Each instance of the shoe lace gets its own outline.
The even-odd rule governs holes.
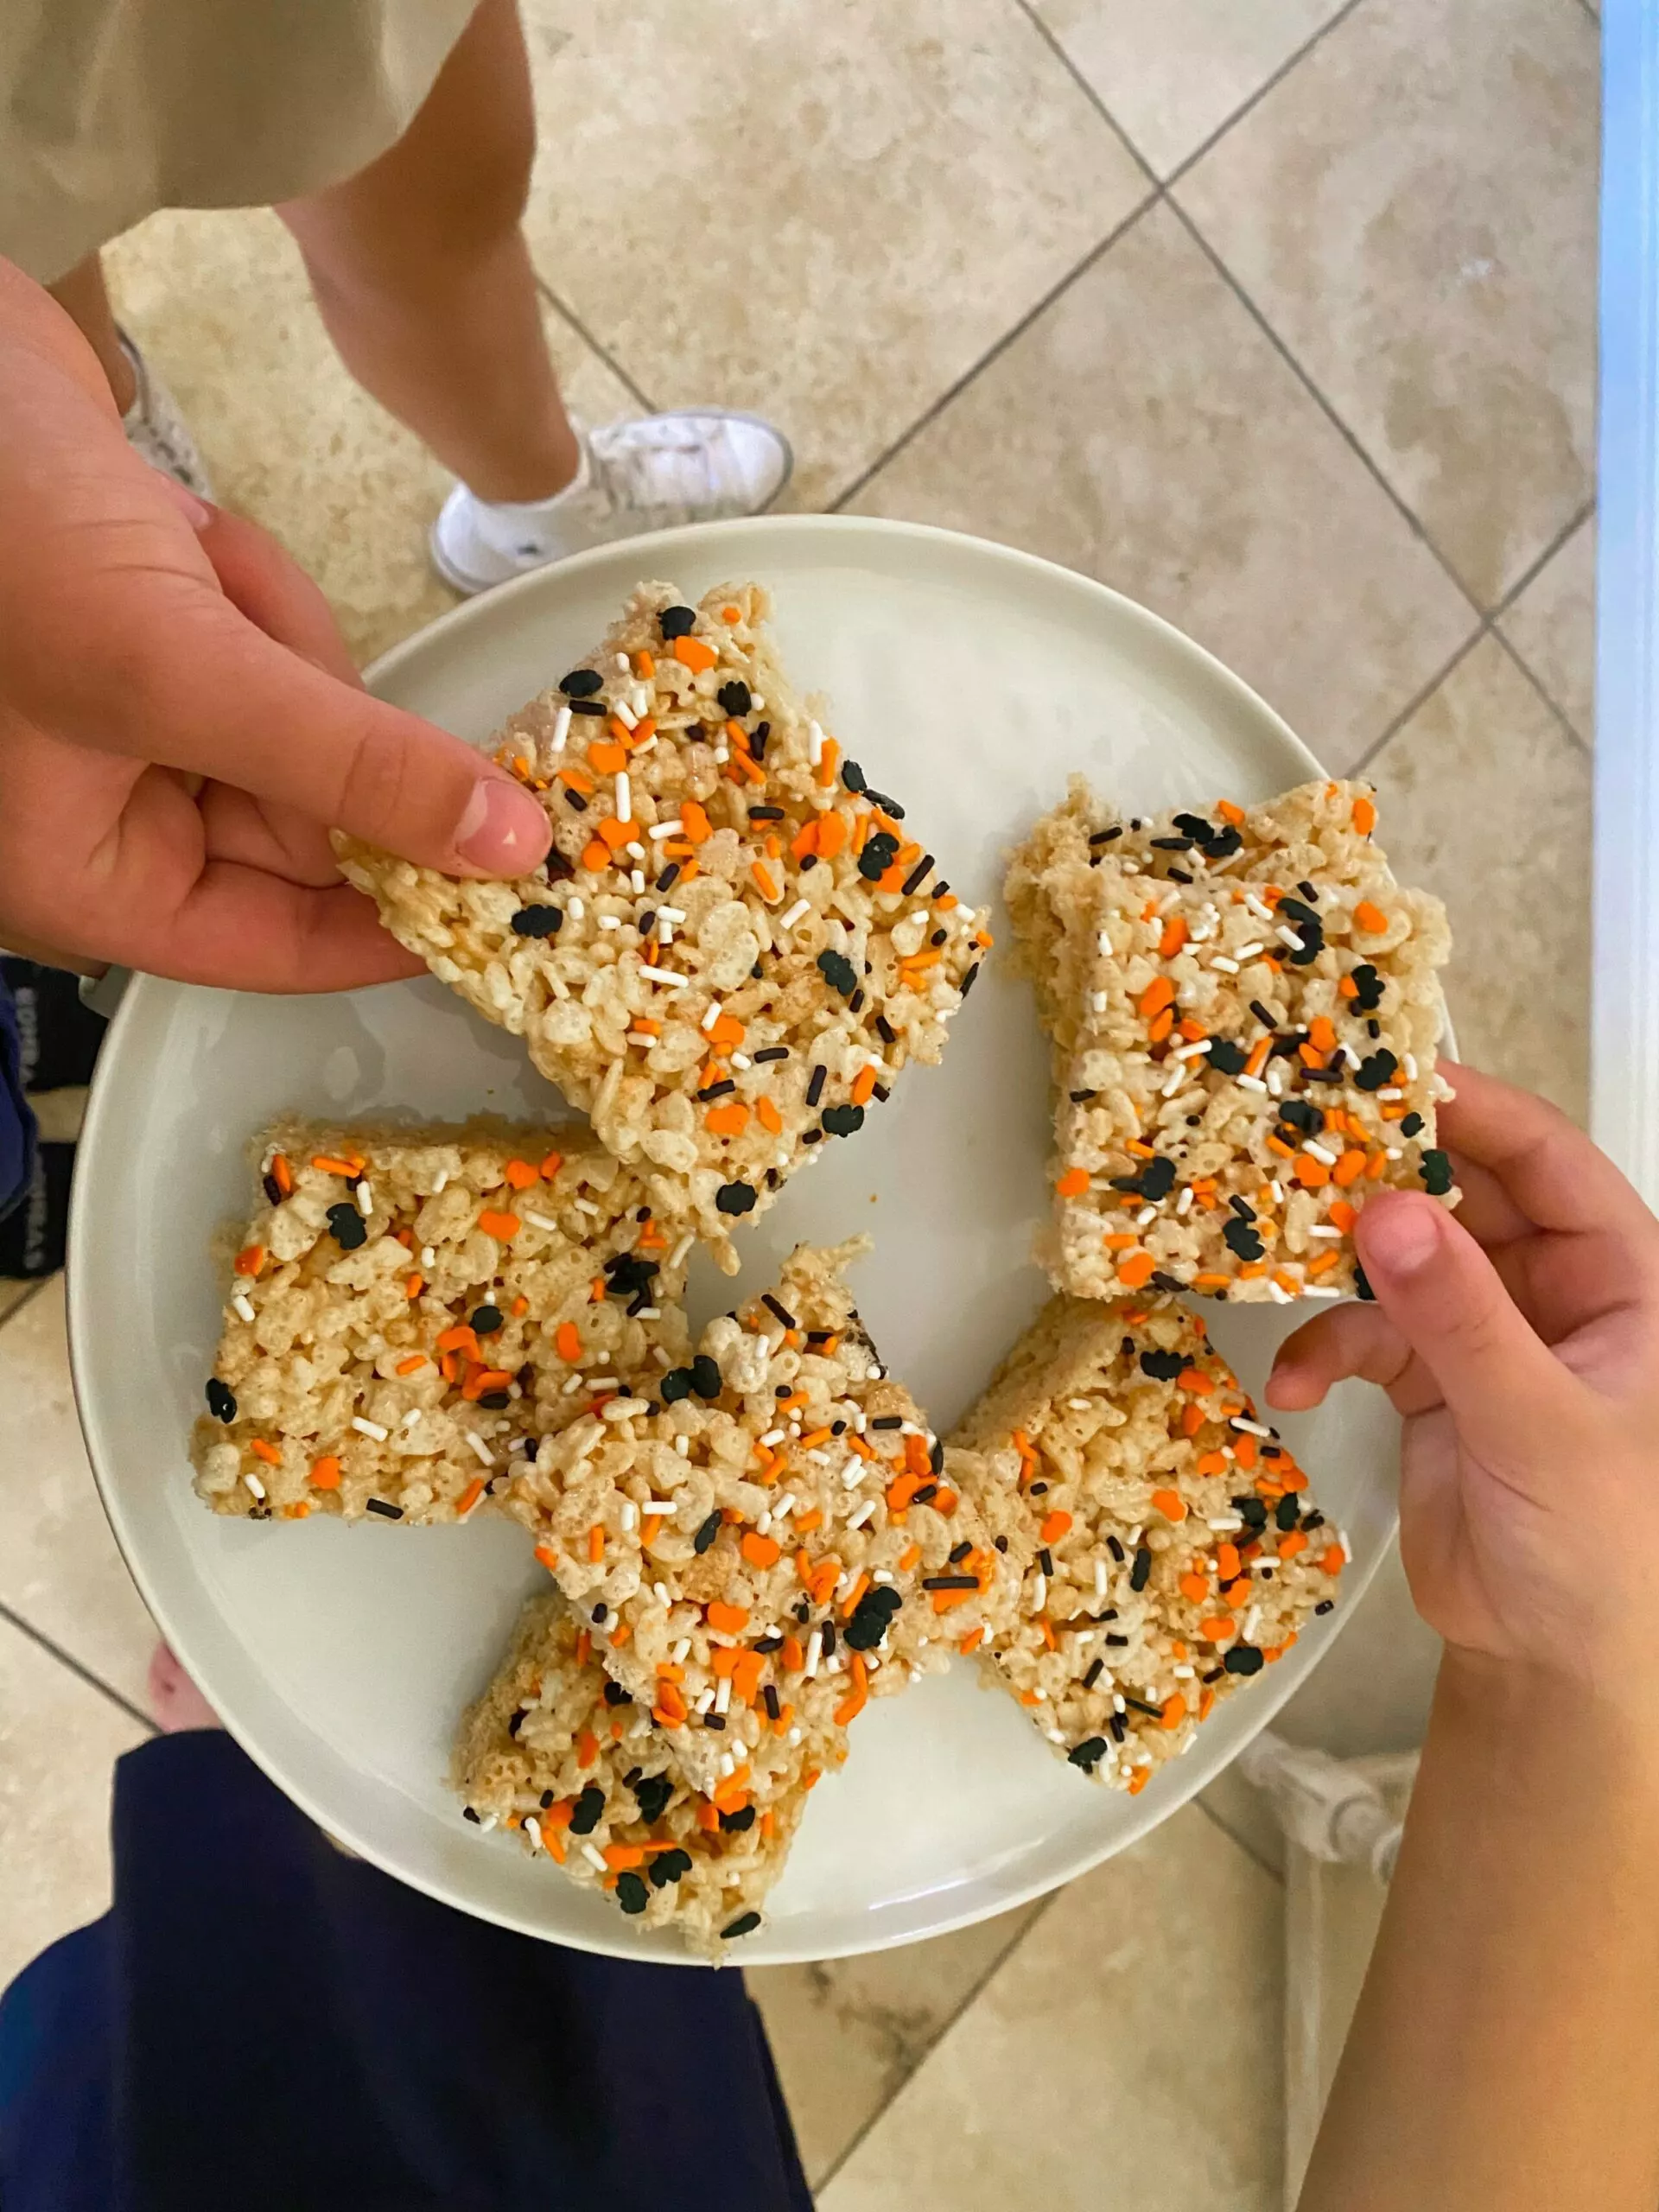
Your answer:
[[[688,519],[721,496],[721,487],[716,456],[709,439],[683,425],[656,429],[647,436],[626,423],[590,434],[589,452],[594,490],[613,511],[648,512],[664,519]]]

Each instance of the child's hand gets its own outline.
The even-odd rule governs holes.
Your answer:
[[[1377,1303],[1344,1306],[1300,1328],[1284,1345],[1265,1395],[1285,1411],[1315,1406],[1333,1382],[1356,1374],[1382,1385],[1405,1419],[1401,1501],[1402,1557],[1420,1611],[1454,1649],[1537,1669],[1618,1703],[1659,1702],[1659,1225],[1624,1178],[1565,1116],[1535,1097],[1465,1069],[1446,1067],[1459,1096],[1442,1109],[1440,1128],[1465,1195],[1455,1218],[1426,1196],[1382,1194],[1362,1211],[1355,1238]]]
[[[419,971],[334,866],[327,828],[345,828],[412,860],[458,874],[525,874],[546,851],[549,825],[535,798],[458,738],[364,692],[321,593],[263,531],[183,494],[131,451],[93,353],[49,296],[0,260],[0,944],[82,968],[114,962],[188,980],[270,990],[332,990]]]

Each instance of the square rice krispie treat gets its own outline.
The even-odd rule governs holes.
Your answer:
[[[712,1800],[690,1789],[672,1757],[671,1742],[645,1709],[628,1698],[591,1656],[592,1637],[556,1590],[527,1604],[505,1658],[491,1685],[464,1719],[456,1746],[454,1778],[467,1817],[482,1827],[516,1828],[531,1853],[548,1855],[576,1883],[607,1891],[622,1911],[652,1928],[671,1923],[692,1948],[713,1956],[759,1925],[763,1899],[780,1872],[816,1774],[801,1761],[793,1773],[757,1789],[735,1778],[721,1783]]]
[[[899,1688],[986,1627],[1007,1599],[1001,1558],[976,1516],[941,1477],[942,1451],[907,1392],[887,1375],[860,1321],[841,1270],[864,1246],[858,1243],[828,1251],[797,1250],[773,1292],[709,1325],[695,1360],[662,1377],[651,1396],[620,1397],[544,1442],[502,1500],[537,1536],[537,1553],[594,1632],[594,1655],[631,1694],[649,1705],[689,1783],[705,1792],[744,1769],[756,1782],[798,1770],[801,1751],[817,1768],[840,1760],[846,1729],[869,1697]]]
[[[595,652],[505,726],[496,755],[543,797],[556,836],[545,871],[516,881],[458,880],[339,838],[343,872],[377,899],[386,926],[489,1019],[524,1037],[534,1063],[581,1109],[617,1156],[651,1179],[658,1205],[690,1213],[730,1273],[732,1224],[761,1206],[817,1145],[855,1132],[910,1059],[935,1062],[990,941],[981,919],[952,894],[921,827],[872,782],[790,690],[775,657],[766,594],[755,584],[721,587],[692,608],[668,585],[643,585]]]
[[[1163,1760],[1185,1750],[1217,1700],[1281,1656],[1311,1617],[1331,1612],[1347,1544],[1309,1503],[1305,1475],[1207,1341],[1203,1321],[1166,1300],[1132,1312],[1056,1296],[1042,1311],[957,1431],[948,1465],[992,1527],[1023,1524],[1023,1541],[1009,1545],[1025,1573],[1013,1625],[992,1624],[982,1663],[1029,1709],[1033,1722],[1065,1758],[1099,1778],[1136,1793]]]
[[[422,1522],[462,1519],[506,1483],[513,1460],[606,1398],[673,1368],[688,1350],[682,1303],[690,1226],[656,1217],[645,1183],[579,1127],[524,1128],[481,1119],[456,1128],[312,1125],[294,1119],[276,1126],[254,1150],[261,1199],[236,1243],[221,1339],[191,1447],[199,1495],[219,1514],[298,1518],[313,1510]]]
[[[1363,1287],[1350,1235],[1360,1207],[1378,1187],[1422,1188],[1455,1203],[1447,1157],[1435,1147],[1434,1106],[1446,1091],[1433,1063],[1445,1016],[1437,974],[1450,948],[1443,907],[1429,894],[1400,889],[1370,837],[1376,810],[1353,786],[1311,785],[1245,819],[1260,836],[1198,838],[1205,823],[1185,813],[1135,831],[1145,867],[1121,842],[1088,847],[1079,794],[1045,823],[1016,863],[1018,923],[1053,1039],[1056,1141],[1054,1223],[1045,1255],[1057,1285],[1075,1295],[1110,1298],[1180,1288],[1253,1301],[1338,1296]]]

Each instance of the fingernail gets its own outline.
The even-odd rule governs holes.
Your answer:
[[[1366,1270],[1397,1276],[1411,1274],[1432,1262],[1440,1252],[1444,1214],[1427,1198],[1401,1197],[1368,1206],[1362,1216],[1358,1238]]]
[[[454,830],[457,854],[470,865],[492,874],[514,874],[536,865],[547,848],[549,832],[547,816],[535,798],[503,777],[483,777],[475,784]]]
[[[213,519],[214,509],[176,480],[158,470],[156,474],[160,487],[179,509],[192,528],[200,532],[207,528]]]

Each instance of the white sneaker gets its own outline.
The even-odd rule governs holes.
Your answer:
[[[486,502],[457,482],[431,528],[430,555],[440,575],[457,590],[473,594],[601,543],[696,521],[757,513],[778,496],[791,474],[792,457],[787,441],[772,425],[754,416],[711,409],[665,412],[582,431],[582,464],[574,482],[545,501],[526,504]]]
[[[150,369],[141,352],[124,330],[118,330],[118,340],[132,369],[137,387],[135,399],[122,418],[127,441],[148,463],[204,499],[213,499],[211,478],[194,440],[169,389]]]

